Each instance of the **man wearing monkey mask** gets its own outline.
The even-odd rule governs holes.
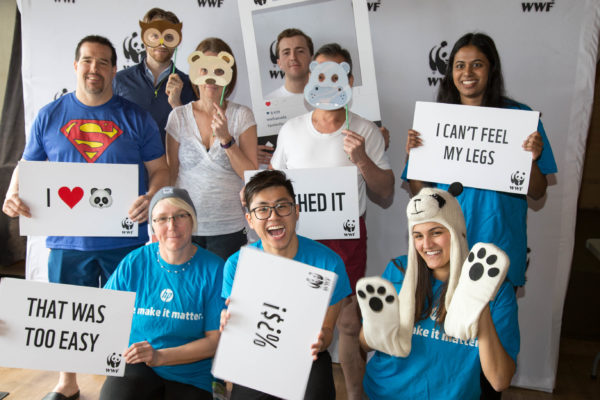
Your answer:
[[[182,24],[174,13],[157,8],[153,8],[148,11],[140,22],[141,32],[141,37],[146,49],[146,57],[137,65],[118,72],[113,82],[113,89],[116,94],[120,95],[137,104],[150,113],[159,127],[163,144],[165,143],[165,128],[168,116],[172,109],[196,99],[187,75],[174,67],[173,57],[182,38]]]

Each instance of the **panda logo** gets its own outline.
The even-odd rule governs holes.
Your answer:
[[[107,365],[113,368],[118,368],[121,362],[121,354],[111,353],[107,358]]]
[[[343,225],[343,229],[348,232],[354,232],[355,228],[355,220],[351,220],[349,219],[345,221]]]
[[[129,231],[133,229],[134,225],[134,223],[130,218],[126,217],[121,221],[121,226],[125,229]]]
[[[317,289],[321,287],[323,285],[324,281],[324,280],[323,276],[317,273],[309,272],[307,277],[306,279],[310,287],[313,288]]]
[[[352,96],[352,89],[349,84],[348,74],[350,73],[350,65],[346,62],[338,63],[330,61],[319,63],[313,61],[310,65],[311,74],[309,80],[304,90],[304,95],[307,102],[314,107],[323,110],[335,110],[344,107],[350,100]]]
[[[140,62],[145,57],[146,53],[142,42],[137,32],[133,32],[130,37],[126,37],[123,41],[122,47],[123,49],[123,53],[126,59],[131,61],[136,64]]]
[[[525,172],[517,171],[512,174],[511,175],[511,181],[514,185],[518,186],[522,186],[525,180]]]
[[[111,206],[113,202],[111,194],[111,189],[107,188],[103,189],[91,188],[91,195],[89,201],[92,206],[98,208],[107,208]]]

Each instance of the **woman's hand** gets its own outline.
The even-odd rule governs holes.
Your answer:
[[[214,114],[212,119],[211,126],[213,133],[217,141],[218,139],[223,146],[228,143],[233,139],[228,130],[227,118],[225,117],[225,112],[217,103],[213,103],[215,110]]]
[[[144,341],[142,342],[138,342],[133,344],[123,353],[126,363],[131,364],[142,363],[142,362],[151,367],[160,365],[159,362],[159,353],[150,345],[148,341]]]
[[[414,130],[410,129],[408,132],[407,140],[406,145],[406,153],[409,154],[411,149],[414,148],[419,147],[423,145],[422,139],[420,137],[420,133]]]
[[[324,334],[322,330],[321,330],[318,335],[317,342],[316,342],[311,345],[311,353],[313,360],[317,360],[318,356],[318,355],[322,350],[322,349],[324,342]]]
[[[221,312],[220,326],[219,329],[220,332],[223,332],[224,328],[226,325],[230,317],[230,313],[229,313],[228,309],[223,309]],[[229,298],[225,300],[225,305],[228,306],[230,302]]]
[[[543,141],[541,136],[539,132],[535,131],[527,137],[522,146],[524,150],[532,152],[532,160],[537,161],[541,155],[543,148]]]

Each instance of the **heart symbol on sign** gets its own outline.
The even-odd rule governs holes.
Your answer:
[[[267,105],[265,106],[270,106],[271,104],[270,100],[269,102],[268,100],[265,104]]]
[[[65,186],[63,186],[58,190],[58,194],[61,199],[72,209],[83,197],[84,193],[83,189],[80,187],[74,187],[72,190]]]

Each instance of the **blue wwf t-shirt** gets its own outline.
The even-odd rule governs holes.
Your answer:
[[[138,164],[138,186],[140,195],[147,193],[147,175],[144,162],[152,161],[164,155],[164,150],[156,124],[148,113],[122,97],[114,96],[105,104],[93,107],[84,105],[76,98],[75,93],[69,93],[42,108],[35,120],[23,155],[24,159],[30,161],[43,161],[85,163]],[[70,236],[48,237],[46,246],[52,249],[65,249],[86,251],[112,249],[134,246],[148,242],[147,223],[139,224],[137,237],[76,237]]]
[[[525,275],[527,255],[527,197],[523,195],[468,187],[464,187],[463,191],[457,198],[465,217],[468,245],[472,246],[477,242],[493,243],[506,252],[510,260],[510,265],[507,278],[514,286],[521,286],[525,284]],[[540,119],[537,129],[543,139],[543,150],[537,162],[540,171],[545,175],[558,172],[553,153],[542,123]],[[510,102],[505,108],[514,109],[531,110],[528,106],[515,102]],[[434,186],[446,190],[450,185],[435,183]],[[402,174],[402,179],[407,181],[407,163]]]
[[[296,255],[293,260],[315,267],[334,272],[339,276],[331,298],[330,305],[334,305],[344,298],[351,294],[351,290],[348,276],[343,262],[339,255],[327,247],[316,241],[298,235],[298,250]],[[221,295],[225,300],[230,297],[240,252],[240,250],[229,257],[225,264],[224,270],[223,285]],[[256,242],[248,245],[264,251],[261,240]]]
[[[371,399],[384,400],[409,399],[421,400],[432,399],[448,400],[453,399],[467,400],[480,398],[480,378],[481,366],[477,339],[464,341],[447,336],[442,328],[435,325],[434,316],[416,322],[413,331],[411,352],[407,358],[396,357],[377,351],[367,364],[363,385],[366,393]],[[500,288],[494,301],[490,302],[491,316],[499,338],[505,350],[515,362],[520,348],[520,339],[518,323],[518,310],[514,290],[510,283],[506,282]],[[394,284],[398,293],[403,283],[404,275],[392,260],[388,265],[382,276]],[[433,279],[433,292],[437,301],[442,282]],[[401,256],[394,261],[405,267],[407,263],[407,256]]]
[[[106,289],[136,292],[135,305],[129,344],[147,341],[156,349],[176,347],[205,337],[205,332],[219,329],[221,311],[224,307],[224,303],[220,296],[223,272],[223,260],[214,254],[197,246],[197,250],[189,265],[179,266],[169,264],[160,258],[160,263],[164,268],[159,265],[158,243],[153,243],[135,250],[125,257],[105,285]],[[164,379],[190,384],[210,392],[212,391],[211,358],[191,363],[168,366],[153,367],[154,371]]]

